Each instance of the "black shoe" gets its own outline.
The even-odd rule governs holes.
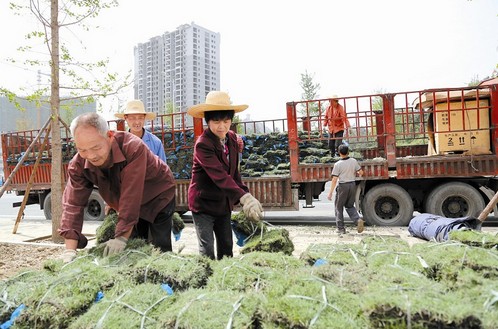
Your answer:
[[[345,229],[346,228],[338,228],[336,232],[339,234],[345,234],[347,233]]]

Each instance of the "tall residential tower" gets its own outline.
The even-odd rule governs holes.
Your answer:
[[[220,90],[220,34],[210,31],[193,23],[179,26],[175,31],[151,38],[148,42],[141,43],[134,47],[135,68],[134,91],[135,98],[143,100],[146,110],[162,114],[173,105],[174,112],[184,112],[191,106],[203,102],[209,90]]]

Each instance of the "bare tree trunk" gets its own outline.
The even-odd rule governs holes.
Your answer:
[[[64,241],[57,231],[60,226],[62,211],[62,150],[59,117],[60,100],[59,89],[59,28],[58,15],[59,11],[58,0],[51,0],[51,22],[50,26],[51,32],[51,96],[50,100],[51,108],[52,131],[51,134],[52,138],[51,142],[52,146],[51,187],[51,201],[52,223],[52,238],[53,242],[60,242]]]

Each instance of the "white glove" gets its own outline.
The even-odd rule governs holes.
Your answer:
[[[243,206],[243,211],[247,218],[256,222],[261,220],[262,216],[263,209],[259,201],[255,198],[249,193],[246,194],[240,198],[240,202]]]
[[[105,247],[104,249],[103,256],[110,256],[121,252],[125,249],[128,239],[124,237],[121,236],[114,239],[111,239],[104,243]]]
[[[61,254],[59,258],[65,263],[68,263],[72,261],[76,258],[77,253],[76,250],[72,249],[65,249],[63,253]]]

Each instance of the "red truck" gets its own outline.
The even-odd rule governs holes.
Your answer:
[[[352,128],[345,139],[349,144],[352,156],[358,159],[365,172],[364,178],[358,180],[357,202],[366,221],[371,225],[388,226],[408,225],[414,211],[425,212],[450,217],[477,216],[497,191],[498,155],[498,81],[494,78],[475,87],[445,88],[393,93],[343,97],[338,100],[344,107]],[[335,159],[328,155],[317,159],[316,163],[302,162],[305,147],[326,144],[329,137],[323,125],[323,119],[329,99],[308,100],[286,103],[286,118],[236,123],[233,128],[247,141],[242,164],[251,156],[254,139],[267,135],[278,134],[285,137],[286,161],[290,164],[287,174],[246,177],[242,178],[266,210],[299,210],[299,199],[305,199],[304,207],[311,207],[314,199],[318,198],[331,174]],[[187,197],[192,149],[195,139],[205,127],[199,118],[190,125],[185,113],[159,115],[152,130],[163,141],[169,164],[176,176],[177,188],[176,192],[177,210],[182,213],[188,211]],[[5,177],[8,177],[38,131],[21,131],[1,134]],[[50,217],[50,147],[43,157],[31,188],[28,204],[38,204],[45,210],[46,218]],[[8,188],[21,195],[25,193],[35,158],[40,153],[43,137],[26,157],[26,164],[21,166]],[[104,203],[96,190],[85,212],[85,220],[103,220]],[[63,148],[64,170],[74,151],[67,129],[62,127],[62,136],[67,137]],[[124,130],[124,121],[110,121],[111,129]]]

